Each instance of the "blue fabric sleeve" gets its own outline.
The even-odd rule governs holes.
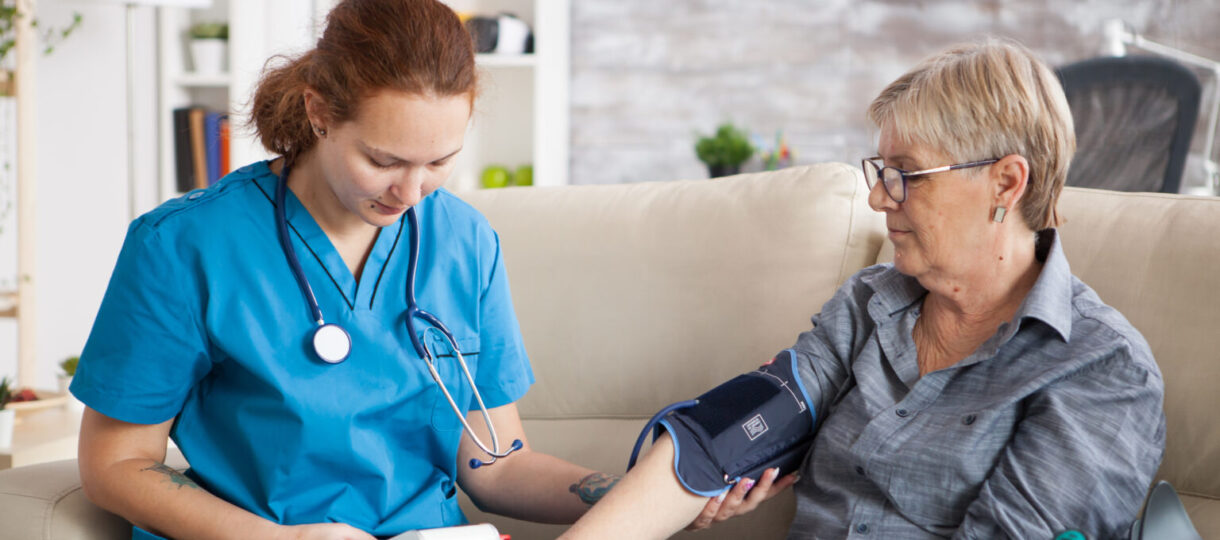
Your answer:
[[[191,269],[179,238],[166,237],[166,229],[149,225],[147,218],[141,218],[130,227],[71,386],[71,392],[85,404],[104,415],[130,423],[151,424],[164,422],[178,414],[190,390],[210,369],[207,341],[200,315],[202,292],[191,290],[205,281]]]
[[[476,383],[487,407],[492,408],[513,403],[525,395],[534,378],[524,346],[518,322],[514,310],[499,242],[498,234],[486,227],[487,234],[480,239],[480,259],[484,286],[479,301],[479,327],[480,355]],[[472,401],[472,411],[478,405]]]

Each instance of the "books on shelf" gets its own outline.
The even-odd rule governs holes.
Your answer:
[[[210,110],[201,106],[186,106],[173,110],[176,189],[181,192],[208,187],[230,171],[229,156],[229,118],[227,113]]]

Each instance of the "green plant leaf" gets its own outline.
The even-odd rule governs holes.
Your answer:
[[[726,166],[731,167],[738,166],[753,156],[755,149],[750,142],[747,134],[730,123],[724,123],[717,127],[715,135],[708,137],[701,137],[696,141],[695,149],[697,157],[709,167]]]

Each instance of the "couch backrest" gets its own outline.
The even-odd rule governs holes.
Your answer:
[[[599,471],[622,473],[634,440],[650,416],[666,404],[695,396],[740,373],[749,371],[795,341],[797,334],[809,327],[809,319],[847,277],[876,260],[884,235],[883,218],[866,207],[867,193],[858,168],[842,164],[827,164],[719,179],[618,185],[490,190],[461,195],[484,213],[499,232],[516,309],[538,382],[519,405],[533,447]],[[706,532],[679,534],[699,539],[784,538],[796,504],[788,491],[747,516],[729,521]],[[472,521],[490,521],[515,538],[554,538],[564,527],[531,524],[483,514],[463,499],[463,507]]]
[[[1158,476],[1171,482],[1181,492],[1220,498],[1220,398],[1220,198],[1066,188],[1061,198],[1060,215],[1068,221],[1061,227],[1063,246],[1074,274],[1097,291],[1101,299],[1124,314],[1148,341],[1165,380],[1165,409],[1167,420],[1166,456]]]
[[[854,167],[833,163],[721,179],[574,187],[493,190],[461,195],[484,213],[499,233],[517,313],[538,381],[520,405],[524,417],[648,416],[670,402],[694,396],[769,359],[808,327],[809,319],[847,277],[875,260],[883,238],[881,217],[866,206],[866,187]]]

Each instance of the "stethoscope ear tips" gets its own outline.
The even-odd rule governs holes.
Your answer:
[[[497,456],[493,454],[492,459],[486,462],[480,460],[476,458],[472,458],[469,463],[469,467],[472,469],[476,469],[484,465],[489,465],[495,463]],[[506,457],[513,452],[523,449],[523,442],[519,439],[515,439],[511,445],[510,449],[501,456],[498,457]]]

